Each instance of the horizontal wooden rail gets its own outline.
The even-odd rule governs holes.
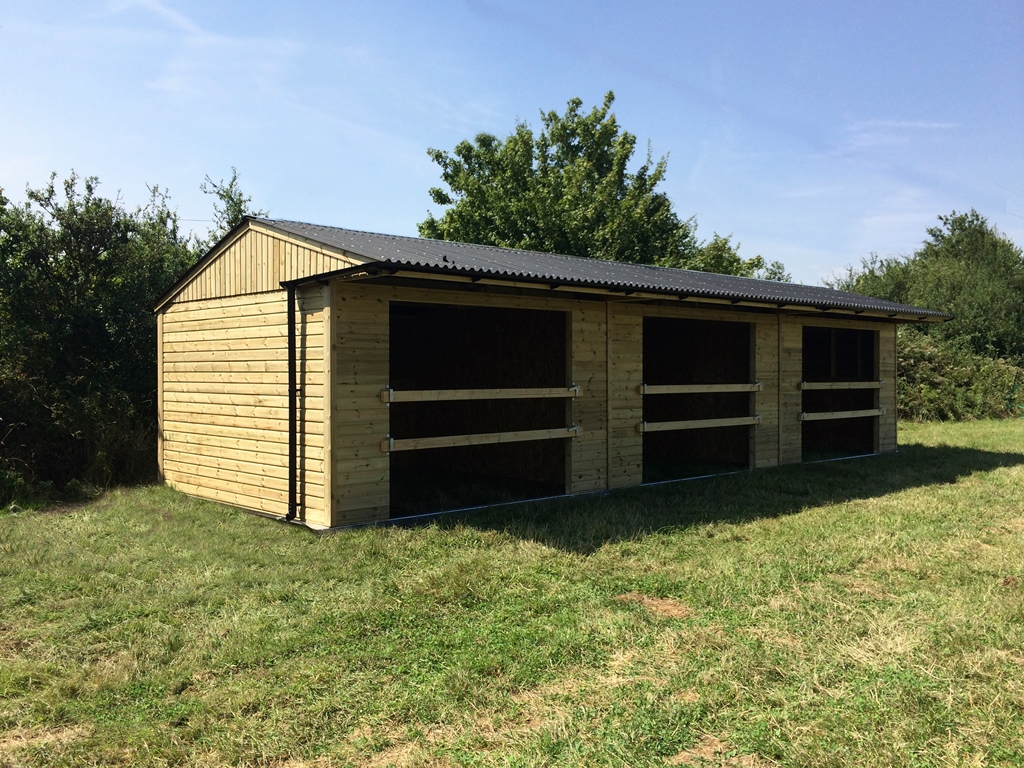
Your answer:
[[[422,390],[394,390],[387,388],[381,390],[380,398],[383,403],[470,400],[510,399],[573,398],[579,397],[581,387],[574,385],[570,387],[544,388],[517,388]]]
[[[574,425],[569,427],[535,430],[493,433],[472,434],[419,438],[394,439],[388,436],[381,443],[381,450],[386,453],[401,451],[503,443],[577,437],[581,429]]]
[[[885,408],[876,408],[872,409],[854,410],[846,411],[801,413],[800,418],[801,421],[814,421],[879,416],[885,413]]]
[[[759,425],[760,421],[760,415],[753,416],[691,420],[685,421],[657,422],[649,423],[642,420],[637,427],[639,433],[666,431],[673,431],[706,428]]]
[[[842,382],[809,382],[803,381],[800,385],[801,390],[847,390],[870,389],[879,389],[884,388],[884,381]]]
[[[642,383],[638,386],[638,393],[642,395],[689,394],[720,393],[754,392],[761,391],[763,384],[759,381],[754,383],[730,384],[665,385],[650,385]]]

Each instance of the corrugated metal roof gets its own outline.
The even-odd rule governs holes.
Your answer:
[[[575,285],[617,290],[650,292],[699,297],[834,309],[860,310],[938,319],[952,317],[945,313],[827,288],[694,271],[455,242],[371,233],[284,220],[252,219],[277,229],[378,262],[397,266],[570,286]]]

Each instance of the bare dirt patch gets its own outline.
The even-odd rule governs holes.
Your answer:
[[[793,651],[803,651],[804,647],[803,641],[797,636],[785,631],[767,627],[752,627],[747,629],[748,633],[768,645]]]
[[[718,738],[707,734],[698,744],[667,759],[668,764],[673,765],[696,766],[718,766],[730,768],[766,768],[775,764],[756,755],[743,755],[737,754],[735,749]]]
[[[62,744],[81,738],[85,733],[85,729],[78,726],[73,727],[55,728],[22,728],[0,733],[0,756],[22,749],[50,744]]]
[[[1015,576],[1005,576],[1001,581],[1001,585],[1006,588],[1016,588],[1019,583],[1019,579]]]
[[[700,696],[696,691],[690,690],[681,690],[672,694],[671,699],[679,703],[686,704],[694,704],[700,700]]]
[[[669,598],[662,598],[645,595],[634,591],[617,596],[616,600],[624,602],[637,602],[653,614],[669,618],[680,619],[688,618],[693,615],[693,610],[682,602]]]
[[[829,578],[843,586],[849,591],[855,594],[863,595],[878,600],[889,600],[894,599],[894,596],[888,592],[875,580],[868,578],[839,575],[833,575]]]

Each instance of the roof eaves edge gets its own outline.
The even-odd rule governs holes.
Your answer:
[[[374,276],[383,272],[394,274],[399,271],[488,279],[497,282],[526,282],[538,285],[551,285],[553,278],[516,274],[507,270],[490,271],[407,263],[378,258],[369,263],[281,282],[282,287],[296,286],[364,273]],[[622,294],[644,293],[681,299],[710,300],[768,308],[781,309],[779,302],[770,298],[737,300],[733,297],[716,295],[707,289],[689,292],[655,286],[638,287],[572,278],[557,281],[560,285],[586,287]],[[893,311],[889,309],[840,306],[823,306],[819,304],[785,302],[785,309],[792,311],[844,314],[854,312],[874,318],[894,320],[898,322],[945,322],[954,318],[951,314],[911,307]]]

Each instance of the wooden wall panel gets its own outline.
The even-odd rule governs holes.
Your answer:
[[[878,394],[878,404],[887,412],[878,418],[876,450],[880,452],[895,451],[897,446],[896,401],[896,324],[834,317],[789,316],[783,315],[780,319],[780,463],[794,463],[802,460],[802,431],[799,417],[802,407],[802,393],[800,389],[802,378],[802,347],[804,326],[859,329],[878,332],[879,343],[878,356],[879,377],[884,383]]]
[[[802,406],[802,391],[800,387],[803,374],[802,365],[803,319],[784,315],[779,318],[779,464],[798,463],[802,461],[802,424],[800,417]]]
[[[331,413],[332,487],[333,526],[388,519],[390,503],[390,461],[388,455],[381,451],[381,442],[390,431],[389,407],[380,400],[380,391],[389,385],[389,347],[390,341],[389,290],[369,286],[343,285],[335,282],[332,287],[333,358],[331,362],[333,385]]]
[[[878,452],[889,452],[897,450],[897,389],[896,385],[897,369],[897,325],[888,325],[879,327],[879,377],[884,383],[879,393],[879,406],[886,412],[878,417]]]
[[[389,301],[554,310],[566,312],[570,318],[570,379],[581,387],[581,395],[571,403],[571,418],[581,429],[580,436],[570,441],[567,491],[574,492],[605,489],[607,472],[607,365],[606,308],[603,302],[569,300],[563,297],[523,297],[499,294],[492,295],[407,287],[355,285],[335,282],[334,338],[338,350],[333,361],[334,395],[332,442],[334,454],[336,525],[384,519],[388,516],[389,459],[380,449],[380,440],[390,432],[387,407],[380,403],[379,392],[389,384]]]
[[[329,302],[329,296],[322,285],[313,284],[297,290],[296,309],[297,372],[300,389],[298,404],[298,493],[300,519],[315,527],[330,527],[332,522],[327,510],[325,477],[326,473],[325,426],[325,358],[324,311]]]
[[[761,416],[760,424],[754,428],[753,468],[759,468],[779,465],[779,417],[779,317],[772,315],[755,315],[754,340],[754,362],[753,371],[754,379],[762,383],[762,390],[755,394],[755,413]]]
[[[157,390],[156,395],[157,417],[157,443],[158,477],[159,482],[164,482],[164,450],[163,427],[164,401],[163,380],[165,367],[164,362],[163,339],[163,313],[158,313],[156,317],[157,345]]]
[[[286,515],[288,499],[288,423],[287,308],[284,290],[261,294],[173,303],[159,316],[160,426],[164,477],[171,485],[193,495],[275,515]],[[324,371],[323,290],[319,286],[298,293],[297,346],[300,385],[298,457],[301,481],[299,485],[300,516],[313,526],[330,525],[324,514]]]
[[[643,437],[636,427],[643,417],[643,400],[638,388],[643,378],[643,319],[642,308],[625,304],[609,303],[608,308],[608,367],[609,415],[608,464],[607,475],[609,489],[641,484],[643,476]]]
[[[606,489],[607,457],[607,316],[605,304],[595,302],[581,302],[572,309],[570,372],[571,383],[581,386],[580,396],[572,401],[572,422],[581,427],[579,438],[571,440],[568,491],[574,493]]]

